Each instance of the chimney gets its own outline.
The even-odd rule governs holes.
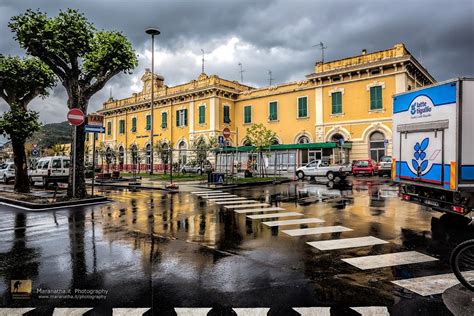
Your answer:
[[[368,52],[367,51],[364,47],[364,49],[362,49],[362,55],[364,55]]]

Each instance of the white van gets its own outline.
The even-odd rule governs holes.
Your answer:
[[[0,179],[6,184],[8,184],[10,180],[14,180],[15,178],[15,166],[13,162],[7,162],[5,163],[0,165]]]
[[[64,156],[52,156],[48,157],[39,158],[37,162],[29,171],[29,176],[30,184],[33,185],[37,182],[41,182],[44,187],[46,187],[51,183],[59,183],[57,182],[67,183],[69,176],[70,161],[70,157]]]

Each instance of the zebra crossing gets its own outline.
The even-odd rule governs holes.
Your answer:
[[[240,214],[244,214],[250,220],[278,219],[273,221],[265,221],[261,224],[272,228],[284,226],[314,224],[323,224],[324,220],[316,218],[283,219],[287,217],[300,217],[305,215],[297,212],[289,212],[280,207],[276,207],[257,201],[242,198],[230,204],[225,203],[223,199],[209,201]],[[342,261],[360,270],[380,269],[389,267],[438,261],[438,259],[416,251],[402,251],[393,253],[347,258],[341,258]],[[423,296],[439,294],[448,288],[459,283],[452,273],[412,278],[391,281],[391,283]],[[362,247],[389,244],[390,242],[371,236],[362,236],[351,238],[343,238],[305,242],[310,246],[320,251],[329,251]],[[332,226],[322,226],[294,229],[282,229],[281,232],[291,237],[308,237],[318,235],[353,231],[352,228],[339,225]],[[353,307],[356,312],[368,315],[389,315],[385,307]],[[329,315],[327,310],[323,307],[294,309],[302,315]],[[209,190],[199,196],[204,198],[213,192]]]
[[[331,307],[292,307],[293,310],[303,316],[331,316]],[[388,308],[383,306],[363,306],[359,307],[348,307],[364,316],[382,316],[389,315]],[[189,308],[182,307],[173,309],[177,316],[206,316],[212,311],[213,307],[193,307]],[[269,307],[258,307],[256,308],[231,308],[238,316],[267,316],[272,309]],[[91,307],[88,308],[80,307],[78,308],[54,308],[52,316],[81,316],[95,309]],[[151,310],[151,308],[112,308],[112,316],[141,316]],[[21,316],[36,309],[34,308],[0,308],[0,316]]]

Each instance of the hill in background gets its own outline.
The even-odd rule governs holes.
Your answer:
[[[41,148],[49,148],[56,144],[71,143],[71,127],[67,121],[59,123],[54,123],[46,124],[42,126],[40,131],[36,133],[26,142],[36,144]]]

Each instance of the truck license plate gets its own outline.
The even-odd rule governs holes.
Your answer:
[[[424,203],[428,205],[438,207],[440,206],[438,202],[436,201],[429,200],[425,200]]]

